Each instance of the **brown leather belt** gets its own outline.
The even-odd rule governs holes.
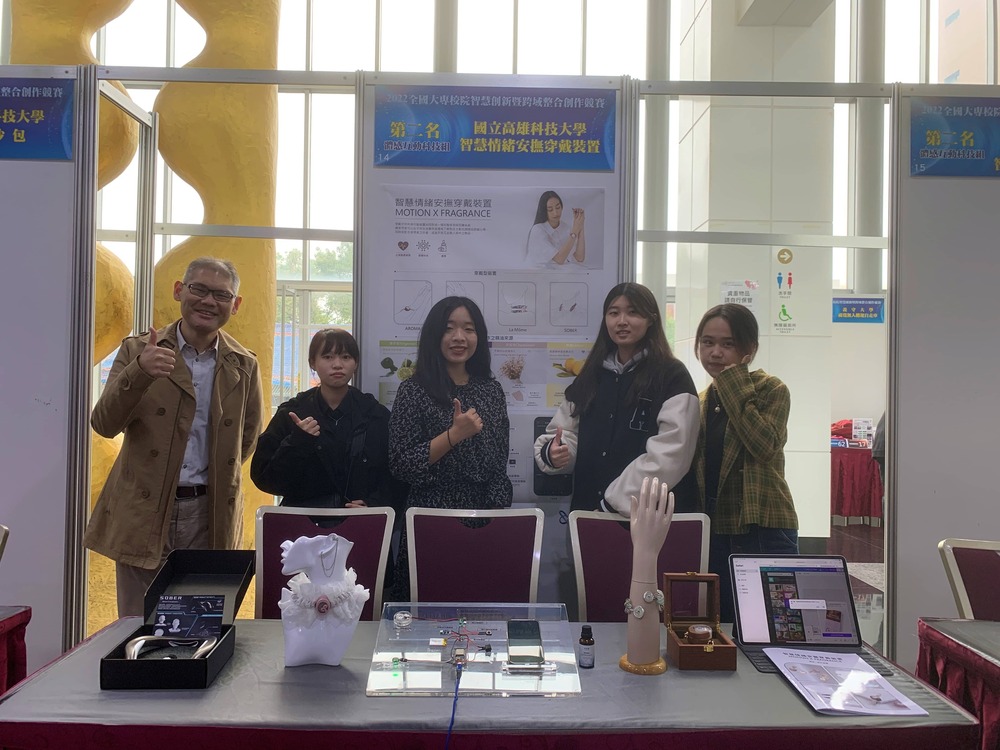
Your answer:
[[[209,488],[205,485],[196,485],[194,486],[178,486],[176,489],[175,497],[179,499],[192,499],[207,494]]]

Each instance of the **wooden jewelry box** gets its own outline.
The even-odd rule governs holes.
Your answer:
[[[731,671],[736,669],[737,648],[733,642],[722,630],[720,624],[720,602],[719,579],[717,574],[679,573],[663,573],[664,608],[663,614],[667,632],[667,650],[670,660],[681,670]],[[673,583],[706,583],[707,591],[707,616],[675,616],[671,607]],[[690,626],[702,626],[695,631],[705,631],[705,625],[710,630],[708,642],[696,642],[691,639],[701,636],[697,632],[688,636]]]

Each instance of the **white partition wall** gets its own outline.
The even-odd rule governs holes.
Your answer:
[[[996,97],[996,87],[902,87],[898,111],[895,232],[897,240],[891,252],[890,295],[890,382],[887,438],[889,479],[888,555],[890,588],[889,627],[895,641],[889,651],[902,666],[913,668],[917,652],[917,619],[922,616],[956,617],[957,612],[936,545],[944,537],[1000,538],[1000,488],[997,481],[1000,388],[996,388],[1000,348],[1000,308],[996,299],[1000,252],[996,219],[1000,198],[1000,177],[935,177],[910,175],[910,122],[912,97],[923,95],[981,98]]]
[[[831,249],[820,238],[832,234],[834,150],[834,98],[781,82],[801,80],[831,80],[834,60],[834,8],[814,2],[812,21],[744,23],[730,3],[717,3],[686,19],[681,29],[681,57],[693,78],[775,83],[771,86],[733,85],[734,95],[680,97],[678,230],[690,230],[688,237],[714,233],[718,238],[688,239],[678,245],[676,350],[687,364],[700,390],[711,381],[693,355],[694,336],[703,312],[724,301],[744,304],[754,312],[760,327],[761,345],[752,369],[761,368],[785,381],[792,395],[786,450],[786,475],[795,502],[801,537],[829,537],[830,524],[830,461],[828,431],[831,397]]]
[[[75,79],[71,160],[0,160],[0,223],[3,227],[4,288],[0,298],[0,320],[3,326],[3,351],[0,355],[0,422],[5,430],[4,448],[0,453],[0,522],[10,527],[10,536],[0,568],[0,601],[6,605],[30,605],[33,613],[27,634],[29,672],[59,655],[68,644],[71,614],[81,610],[73,600],[82,571],[83,557],[79,542],[88,494],[89,434],[87,423],[92,350],[94,242],[93,220],[96,102],[95,69],[8,67],[0,67],[0,79],[37,79],[39,87],[54,79]]]

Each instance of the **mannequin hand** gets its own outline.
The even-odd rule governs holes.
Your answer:
[[[569,447],[562,442],[562,427],[556,429],[555,437],[551,442],[549,446],[548,455],[549,460],[554,468],[561,469],[567,466],[570,460]]]
[[[454,409],[453,414],[453,421],[450,430],[451,440],[453,444],[469,438],[481,432],[483,428],[483,422],[473,407],[463,412],[461,402],[457,398],[453,400]]]
[[[631,496],[630,529],[634,553],[643,553],[655,560],[665,540],[674,512],[674,495],[669,490],[668,485],[655,478],[645,477],[643,482],[639,498]]]
[[[300,420],[294,412],[289,412],[289,415],[293,423],[300,429],[309,435],[316,437],[320,436],[320,427],[317,421],[312,417],[307,417],[304,419]]]
[[[174,368],[176,359],[176,354],[174,350],[158,346],[156,330],[151,327],[149,331],[148,341],[138,357],[138,365],[146,374],[154,378],[162,378],[170,375]]]

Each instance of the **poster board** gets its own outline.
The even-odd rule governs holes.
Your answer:
[[[448,295],[467,296],[477,303],[486,319],[494,374],[505,390],[511,426],[509,472],[516,502],[536,503],[532,451],[535,418],[552,416],[601,325],[603,298],[621,276],[619,206],[621,191],[621,83],[604,79],[499,79],[491,77],[408,76],[378,76],[365,83],[363,98],[362,230],[360,243],[361,345],[366,361],[361,385],[390,409],[400,382],[412,373],[421,325],[432,304]],[[560,258],[550,235],[568,235],[577,210],[584,212],[585,252]],[[563,207],[558,229],[535,221],[543,196],[555,192]]]
[[[889,484],[888,529],[889,624],[894,640],[896,662],[912,669],[917,656],[917,618],[925,616],[955,617],[957,611],[936,544],[945,537],[997,539],[1000,519],[995,468],[1000,391],[991,386],[998,359],[996,324],[995,278],[998,265],[996,208],[1000,203],[1000,181],[994,177],[910,174],[912,124],[920,122],[912,108],[913,97],[941,94],[943,88],[954,98],[995,96],[994,87],[948,86],[903,87],[896,133],[896,243],[890,253],[890,370],[886,441]]]
[[[361,90],[360,210],[356,276],[360,290],[361,386],[390,408],[402,377],[412,374],[421,325],[433,302],[450,295],[470,297],[482,309],[488,330],[493,372],[506,394],[510,428],[508,468],[515,503],[541,507],[545,517],[539,600],[575,602],[567,521],[572,483],[543,475],[534,465],[532,444],[564,399],[564,391],[578,372],[603,321],[603,297],[624,276],[622,158],[629,136],[623,116],[626,79],[366,74]],[[559,258],[554,248],[570,233],[575,212],[583,211],[585,244],[578,258],[579,240],[568,256]],[[540,218],[554,192],[562,206],[559,226],[546,228]]]
[[[0,362],[0,421],[7,435],[0,458],[4,487],[0,500],[0,521],[11,529],[0,569],[0,595],[4,604],[31,606],[33,615],[26,636],[29,673],[63,653],[71,609],[66,592],[74,586],[71,572],[80,560],[81,546],[71,509],[87,502],[86,470],[78,458],[89,446],[89,428],[81,400],[88,391],[92,352],[94,240],[93,231],[93,176],[97,97],[92,68],[87,79],[77,67],[0,66],[0,109],[8,113],[0,127],[9,146],[0,155],[0,223],[4,228],[4,270],[8,282],[0,299],[0,319],[4,324],[4,354]],[[37,127],[18,130],[23,112]]]

